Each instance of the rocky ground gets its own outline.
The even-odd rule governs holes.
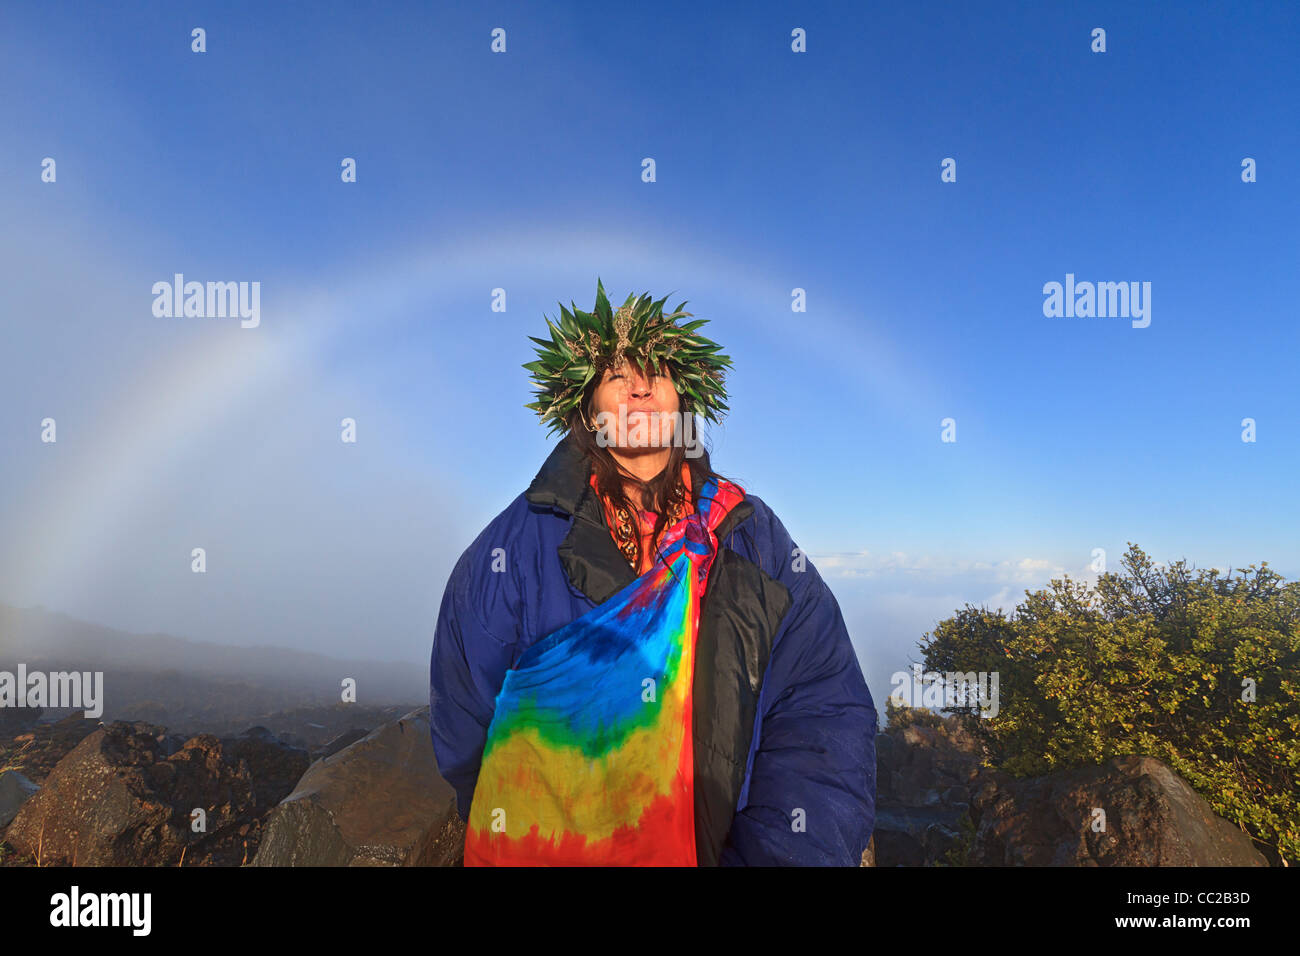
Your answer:
[[[257,724],[234,736],[176,734],[144,721],[103,723],[74,714],[55,721],[39,721],[40,711],[4,712],[0,730],[0,866],[61,864],[116,865],[237,865],[251,861],[259,848],[265,817],[290,793],[309,767],[368,735],[371,728],[392,723],[410,708],[345,708],[340,705],[267,716],[280,733]]]
[[[1158,759],[1140,756],[1117,757],[1099,766],[1061,771],[1034,778],[1017,778],[981,767],[981,749],[955,718],[940,718],[926,713],[909,725],[877,735],[877,817],[873,840],[876,866],[1277,866],[1281,862],[1265,854],[1243,830],[1214,814],[1205,800]]]
[[[351,708],[276,716],[277,734],[259,724],[236,735],[176,734],[146,721],[102,723],[76,716],[40,723],[0,724],[0,865],[317,866],[459,865],[465,829],[456,812],[454,792],[436,771],[426,710]],[[1138,756],[1115,758],[1105,764],[1020,780],[982,767],[979,747],[955,720],[920,713],[877,736],[877,819],[863,866],[1276,866],[1238,827],[1212,813],[1204,800],[1158,759]]]

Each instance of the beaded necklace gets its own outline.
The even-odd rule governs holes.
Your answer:
[[[644,547],[641,566],[638,570],[636,563],[637,550],[636,527],[631,510],[622,504],[615,505],[599,489],[594,472],[589,482],[602,501],[608,526],[615,544],[633,569],[643,573],[653,565],[655,554],[650,540],[656,517],[654,511],[640,510],[639,528]],[[682,463],[682,479],[670,494],[667,520],[664,526],[664,531],[672,527],[689,513],[689,499],[690,480],[689,465]]]

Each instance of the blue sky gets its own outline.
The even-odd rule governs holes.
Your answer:
[[[1095,547],[1116,567],[1129,540],[1156,559],[1225,569],[1265,561],[1290,579],[1300,573],[1295,480],[1300,462],[1297,186],[1300,6],[1289,4],[755,4],[713,8],[700,4],[7,4],[0,16],[0,208],[6,280],[0,293],[0,602],[43,605],[120,628],[240,643],[305,647],[341,656],[425,660],[446,573],[476,532],[529,483],[552,443],[527,410],[529,342],[561,302],[591,308],[599,275],[614,300],[641,291],[682,300],[734,359],[730,418],[711,434],[715,466],[771,505],[835,590],[878,704],[924,632],[967,602],[1008,609],[1055,575],[1087,579]],[[153,316],[151,285],[181,272],[187,279],[261,282],[261,323]],[[1151,320],[1044,317],[1043,285],[1075,280],[1151,282]],[[193,546],[208,548],[208,574],[189,573]],[[338,441],[341,418],[358,420],[357,445]],[[57,420],[58,443],[38,441],[43,418]],[[342,158],[356,158],[357,183],[339,181]],[[190,52],[193,27],[206,29],[207,53]],[[806,29],[807,53],[790,51],[792,29]],[[1256,419],[1258,441],[1241,442],[1242,418]],[[655,158],[657,182],[641,182],[642,158]],[[1241,182],[1242,158],[1255,159],[1258,181]],[[806,289],[807,312],[791,312],[792,289]],[[1093,28],[1106,29],[1106,53],[1090,51]],[[57,182],[41,182],[43,158],[56,159]],[[492,289],[506,289],[507,312],[491,311]],[[506,53],[490,52],[495,27],[506,30]],[[956,159],[957,182],[939,180],[946,157]],[[943,419],[956,421],[956,442],[940,441]]]

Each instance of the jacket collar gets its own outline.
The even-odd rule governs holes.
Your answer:
[[[596,604],[603,603],[637,577],[616,546],[605,522],[604,511],[590,485],[591,465],[567,433],[551,452],[524,495],[534,505],[552,508],[574,517],[570,532],[558,548],[559,556],[573,585]],[[754,506],[746,499],[741,501],[726,515],[716,531],[719,543],[753,512]]]
[[[577,447],[570,435],[566,434],[550,453],[525,493],[526,498],[534,504],[556,508],[570,515],[575,514],[582,497],[588,488],[591,471],[590,463]]]

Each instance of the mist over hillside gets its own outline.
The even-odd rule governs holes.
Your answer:
[[[274,647],[240,647],[190,641],[166,634],[134,634],[91,623],[40,607],[23,609],[0,604],[0,671],[15,672],[21,662],[29,672],[69,670],[103,672],[103,720],[146,720],[179,732],[234,733],[252,724],[276,725],[275,715],[310,708],[342,716],[349,710],[423,705],[428,699],[427,662],[396,662],[341,660],[315,653]],[[356,681],[356,704],[341,703],[341,684],[346,677]],[[46,708],[42,719],[51,720],[74,712],[71,708]]]

